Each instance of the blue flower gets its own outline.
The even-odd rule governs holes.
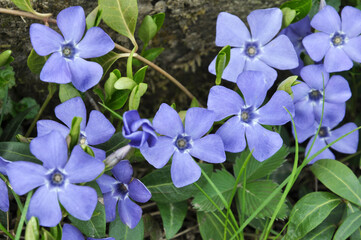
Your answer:
[[[83,151],[80,146],[75,146],[68,160],[68,150],[65,138],[58,131],[54,131],[46,135],[33,139],[30,144],[30,151],[38,159],[43,162],[43,166],[30,162],[19,161],[8,164],[6,170],[12,187],[17,194],[22,195],[33,189],[38,188],[32,197],[30,201],[27,219],[29,219],[33,216],[38,217],[40,225],[48,227],[56,226],[60,221],[62,217],[62,212],[59,203],[73,216],[81,220],[85,221],[90,219],[97,204],[97,193],[93,188],[86,186],[79,186],[74,184],[88,182],[94,180],[104,169],[104,164],[100,161],[92,157]]]
[[[284,70],[297,68],[298,64],[297,55],[292,44],[286,35],[280,35],[273,39],[280,30],[282,23],[282,13],[280,9],[274,8],[256,10],[250,13],[247,18],[251,31],[251,35],[245,25],[237,16],[223,12],[218,15],[216,31],[216,46],[224,46],[228,45],[232,46],[230,62],[223,72],[222,78],[235,83],[239,74],[244,71],[251,70],[264,72],[267,77],[267,83],[270,87],[277,77],[277,72],[273,68]],[[212,74],[216,74],[215,67],[216,57],[209,66],[209,70]]]
[[[164,136],[159,136],[157,142],[152,148],[144,147],[140,149],[145,159],[156,168],[162,168],[169,160],[173,155],[171,169],[171,177],[173,182],[176,187],[182,187],[188,185],[197,181],[201,174],[201,169],[192,157],[195,157],[201,160],[212,163],[220,163],[226,160],[223,143],[221,139],[218,135],[212,134],[203,137],[211,128],[214,122],[215,116],[214,112],[200,108],[192,108],[188,109],[185,119],[185,128],[178,114],[173,108],[163,103],[153,119],[153,125],[156,131]]]
[[[123,113],[123,121],[124,125],[122,129],[123,136],[132,141],[128,144],[133,147],[140,148],[145,144],[146,144],[150,147],[154,146],[157,140],[157,136],[154,131],[154,129],[151,124],[149,120],[145,119],[141,119],[137,110],[133,110]]]
[[[133,169],[128,160],[122,160],[111,170],[115,178],[105,174],[96,180],[103,194],[106,217],[106,221],[110,222],[115,220],[117,203],[118,203],[118,211],[121,221],[130,228],[135,228],[142,216],[142,209],[130,199],[132,199],[138,202],[145,203],[151,198],[151,193],[142,182],[135,178],[132,179]]]
[[[9,206],[8,191],[6,183],[1,179],[0,180],[0,210],[6,212],[9,210]],[[6,167],[10,162],[1,157],[0,158],[0,173],[4,175],[8,175],[6,173]]]
[[[63,229],[62,236],[62,240],[84,240],[84,238],[80,231],[75,227],[72,225],[68,224],[64,224]],[[110,237],[106,238],[102,238],[102,240],[115,240],[114,238]],[[86,240],[99,240],[101,239],[90,238],[92,237],[87,237]]]
[[[82,121],[80,125],[79,145],[95,145],[103,143],[109,140],[114,133],[115,129],[107,118],[100,112],[96,110],[92,110],[90,113],[88,123],[87,120],[87,116],[86,109],[85,105],[83,101],[80,97],[76,97],[69,100],[55,107],[55,113],[56,117],[62,121],[66,126],[57,122],[50,120],[41,120],[37,122],[37,128],[38,136],[42,136],[47,134],[54,130],[60,132],[64,138],[68,135],[70,130],[72,121],[74,117],[81,117]],[[95,155],[95,157],[101,160],[104,160],[106,156],[105,151],[94,147],[91,147]]]
[[[51,55],[45,64],[40,74],[40,80],[47,82],[53,82],[61,84],[72,83],[77,89],[83,92],[96,85],[100,80],[103,73],[103,69],[98,63],[86,61],[82,58],[91,58],[103,56],[114,48],[114,43],[108,35],[99,27],[93,27],[89,29],[83,38],[86,24],[84,10],[79,5],[62,10],[57,17],[57,23],[60,30],[63,34],[64,38],[59,34],[47,26],[35,23],[30,26],[30,39],[35,51],[41,56]]]
[[[348,6],[344,7],[341,13],[341,19],[336,10],[330,6],[326,6],[314,16],[311,22],[311,26],[319,31],[303,38],[303,44],[307,52],[313,60],[318,61],[322,60],[324,57],[324,64],[327,72],[337,72],[351,69],[353,65],[353,61],[357,62],[361,62],[361,36],[359,36],[361,32],[361,10]]]
[[[327,116],[334,118],[336,122],[340,122],[344,116],[346,107],[345,103],[352,95],[348,82],[341,76],[335,75],[330,78],[328,73],[325,70],[323,65],[310,65],[305,67],[301,71],[301,76],[304,81],[292,87],[294,95],[295,111],[295,115],[294,120],[297,127],[304,129],[311,127],[315,121],[320,121],[322,113],[323,99],[323,90],[325,93],[324,111],[329,112]],[[323,87],[324,84],[325,90]]]
[[[209,94],[207,103],[208,109],[213,110],[216,114],[215,120],[219,121],[227,117],[231,117],[217,130],[216,134],[220,136],[224,143],[225,150],[231,152],[240,152],[244,150],[246,146],[245,135],[247,139],[249,149],[254,150],[253,155],[258,161],[262,161],[270,157],[280,149],[283,143],[282,139],[278,133],[265,129],[260,125],[282,125],[290,121],[290,117],[284,106],[293,116],[294,112],[294,107],[291,96],[284,91],[277,91],[273,96],[268,103],[260,107],[264,100],[268,89],[265,84],[266,78],[262,72],[254,71],[248,71],[239,75],[237,82],[238,87],[242,93],[245,100],[243,100],[239,94],[229,89],[222,86],[216,86],[212,87]]]

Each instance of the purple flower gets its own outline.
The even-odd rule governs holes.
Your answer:
[[[132,179],[133,169],[128,160],[122,160],[111,170],[115,178],[105,174],[100,177],[97,181],[102,192],[103,193],[106,216],[106,221],[109,222],[114,221],[116,216],[116,206],[118,201],[118,211],[121,221],[130,228],[135,228],[142,216],[142,209],[130,199],[132,199],[138,202],[145,203],[151,198],[151,193],[142,182],[135,178]]]
[[[69,100],[55,107],[55,114],[57,118],[63,122],[66,126],[57,122],[50,120],[41,120],[37,122],[37,128],[38,136],[42,136],[47,134],[54,130],[60,132],[64,138],[68,135],[70,130],[72,121],[74,117],[81,117],[82,121],[80,125],[79,145],[95,145],[103,143],[110,139],[114,133],[115,129],[106,117],[99,111],[93,110],[90,113],[88,123],[87,120],[87,116],[86,109],[85,105],[83,101],[80,97],[76,97]],[[91,146],[96,158],[103,160],[105,159],[106,155],[105,151]]]
[[[330,6],[326,6],[316,14],[311,21],[311,26],[319,31],[304,38],[303,43],[304,46],[311,58],[316,61],[321,61],[324,57],[324,64],[327,72],[337,72],[351,69],[353,65],[352,61],[361,62],[361,36],[359,36],[361,32],[361,10],[348,6],[344,7],[341,13],[341,19],[336,10]]]
[[[63,229],[62,236],[62,240],[84,240],[84,238],[80,231],[75,227],[72,225],[68,224],[64,224]],[[115,240],[114,238],[110,237],[106,238],[102,238],[102,240]],[[90,238],[92,237],[87,237],[86,240],[99,240],[101,239]]]
[[[278,133],[265,129],[260,125],[282,125],[290,121],[290,117],[284,106],[293,116],[294,112],[294,107],[291,96],[284,91],[277,91],[273,96],[268,103],[260,107],[264,100],[268,89],[265,84],[266,78],[262,72],[254,71],[247,71],[239,75],[237,82],[238,87],[242,93],[245,100],[243,100],[239,94],[229,89],[222,86],[215,86],[211,88],[208,98],[207,107],[216,113],[216,121],[219,121],[227,117],[232,116],[216,132],[222,139],[224,144],[225,150],[231,152],[240,152],[244,150],[246,146],[245,135],[247,139],[249,149],[254,150],[253,155],[258,161],[263,161],[270,157],[280,149],[283,143],[282,139]]]
[[[157,136],[154,131],[154,129],[151,124],[149,120],[145,119],[141,119],[137,110],[133,110],[123,113],[123,121],[124,125],[122,129],[123,136],[132,141],[128,144],[133,147],[140,148],[145,144],[150,147],[154,146],[157,140]]]
[[[302,52],[305,52],[304,45],[303,47],[302,41],[304,37],[312,33],[311,30],[310,20],[308,16],[306,16],[306,17],[299,21],[293,24],[291,24],[286,28],[282,30],[281,30],[280,34],[284,34],[285,35],[289,38],[293,45],[297,54],[299,63],[298,67],[290,70],[293,74],[299,75],[300,71],[304,66],[304,64],[300,56]]]
[[[22,195],[33,189],[38,188],[32,197],[30,201],[27,217],[29,219],[33,216],[38,217],[40,225],[48,227],[56,226],[60,221],[62,217],[62,212],[59,203],[73,216],[81,220],[85,221],[90,219],[97,204],[97,193],[92,187],[74,185],[77,183],[82,183],[91,181],[101,174],[104,168],[104,164],[100,161],[92,157],[83,151],[80,146],[75,146],[68,160],[68,150],[66,140],[59,132],[54,131],[46,135],[33,139],[30,144],[30,150],[33,155],[43,162],[43,166],[34,163],[19,161],[8,164],[6,170],[12,187],[17,194]]]
[[[343,119],[345,112],[345,103],[351,96],[351,91],[348,82],[341,76],[335,75],[330,78],[328,73],[325,70],[323,65],[310,65],[305,67],[301,71],[301,76],[304,81],[292,87],[294,95],[295,111],[295,116],[294,120],[297,127],[304,129],[311,127],[314,124],[315,120],[319,122],[322,114],[323,96],[323,91],[325,91],[324,113],[328,112],[328,116],[334,119],[334,121],[339,122]],[[322,87],[324,83],[325,89]]]
[[[40,80],[47,82],[53,82],[61,84],[72,83],[77,89],[83,92],[91,88],[99,82],[103,73],[103,69],[98,63],[86,61],[82,58],[91,58],[103,56],[114,48],[114,43],[108,35],[99,27],[93,27],[89,29],[83,38],[86,24],[84,10],[79,5],[62,10],[57,17],[57,23],[60,30],[63,34],[64,38],[59,34],[47,26],[35,23],[30,26],[30,38],[35,51],[41,56],[52,54],[45,64],[40,74]]]
[[[1,179],[0,180],[0,210],[4,212],[6,212],[9,210],[9,206],[8,191],[6,183]],[[1,157],[0,158],[0,173],[4,175],[8,175],[6,173],[6,167],[10,162]]]
[[[157,143],[152,148],[144,147],[140,149],[145,159],[156,168],[162,168],[172,156],[171,177],[173,182],[176,187],[182,187],[188,185],[197,181],[201,174],[201,169],[192,157],[195,157],[201,160],[212,163],[220,163],[226,160],[223,143],[221,139],[218,135],[212,134],[203,137],[211,128],[214,122],[215,116],[214,112],[206,109],[198,108],[192,108],[188,109],[185,119],[185,128],[178,114],[173,108],[163,103],[153,119],[153,125],[156,131],[164,136],[158,137]]]
[[[274,8],[256,10],[250,13],[247,18],[251,31],[251,35],[243,22],[236,16],[222,11],[218,16],[216,31],[216,46],[224,46],[228,45],[232,46],[230,62],[223,72],[222,78],[235,83],[239,74],[244,71],[251,70],[264,72],[267,77],[267,83],[270,87],[277,77],[277,72],[273,68],[284,70],[296,68],[298,65],[297,55],[292,44],[286,35],[280,35],[272,40],[280,30],[282,23],[282,13],[280,9]],[[216,74],[215,67],[216,57],[209,66],[209,70],[212,74]]]

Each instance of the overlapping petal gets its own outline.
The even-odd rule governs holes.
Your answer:
[[[301,70],[301,76],[303,80],[307,83],[307,85],[313,89],[320,90],[322,93],[324,86],[328,85],[329,77],[329,73],[325,70],[323,64],[318,64],[320,65],[309,65],[305,67]]]
[[[359,136],[358,131],[355,131],[342,139],[333,144],[331,147],[339,152],[350,154],[354,153],[357,151]],[[337,129],[335,129],[331,131],[331,135],[326,141],[328,144],[340,137],[348,133],[357,128],[357,125],[353,123],[346,123],[346,124]]]
[[[311,58],[315,61],[321,61],[324,56],[326,55],[327,51],[331,48],[330,43],[330,37],[329,35],[322,32],[316,32],[305,37],[302,41],[303,44],[307,52]]]
[[[201,175],[201,170],[200,168],[190,155],[186,152],[182,153],[178,151],[175,151],[171,167],[171,177],[174,185],[178,188],[188,185],[197,181]]]
[[[102,76],[103,72],[103,69],[98,63],[94,62],[87,61],[81,58],[77,57],[70,63],[69,62],[69,66],[72,76],[72,82],[73,84],[79,91],[84,92],[96,85],[100,80]]]
[[[111,51],[114,47],[115,46],[113,41],[101,28],[97,27],[91,27],[86,33],[84,37],[81,41],[77,46],[79,53],[79,57],[84,58],[93,58],[102,56],[106,54]]]
[[[82,37],[85,30],[86,23],[85,20],[85,14],[83,8],[79,6],[72,6],[74,7],[69,7],[63,10],[58,14],[57,19],[57,24],[67,42],[71,42],[78,43]]]
[[[183,124],[178,114],[173,108],[168,105],[164,103],[160,105],[160,107],[155,116],[153,120],[153,126],[158,133],[171,137],[175,137],[179,134],[185,133],[184,132]]]
[[[42,81],[55,83],[64,84],[68,83],[72,81],[72,75],[69,68],[68,64],[66,61],[59,52],[57,52],[52,54],[46,62],[42,69],[40,74],[40,78]]]
[[[345,115],[346,107],[345,103],[335,103],[337,104],[325,102],[324,105],[323,125],[325,125],[331,128],[335,127],[337,124],[341,122]],[[322,116],[322,103],[320,103],[314,106],[315,120],[319,122]]]
[[[272,86],[277,77],[277,71],[262,61],[256,58],[250,61],[246,61],[245,68],[244,66],[244,71],[260,71],[264,73],[266,75],[267,79],[267,83],[266,85],[268,90],[271,86]]]
[[[311,102],[307,100],[303,100],[295,103],[295,114],[294,121],[296,126],[302,129],[306,129],[310,127],[313,123],[315,120],[314,108],[313,107]]]
[[[220,163],[225,161],[226,157],[224,148],[222,140],[220,136],[215,134],[210,134],[200,139],[194,140],[193,145],[191,150],[190,148],[190,153],[192,156],[204,161],[212,163]]]
[[[312,19],[311,22],[311,26],[316,29],[320,31],[325,32],[329,34],[333,34],[333,33],[341,30],[341,20],[337,12],[333,7],[326,5],[323,9],[318,12]]]
[[[70,128],[71,126],[72,121],[74,117],[81,117],[82,121],[80,125],[80,129],[84,131],[86,124],[86,109],[85,105],[83,101],[80,97],[76,97],[70,99],[55,107],[55,113],[56,117],[64,123]]]
[[[315,120],[311,125],[310,127],[303,129],[302,129],[297,126],[296,127],[297,137],[300,144],[312,136],[315,135],[319,126],[319,125]]]
[[[318,160],[323,159],[335,159],[335,157],[333,153],[331,152],[329,148],[327,148],[309,162],[308,164],[312,164]],[[320,150],[326,146],[326,143],[324,139],[319,139],[321,138],[317,137],[311,150],[309,154],[309,157],[311,157]],[[312,143],[314,139],[314,137],[312,137],[308,143],[305,152],[308,153],[310,149]]]
[[[61,46],[64,41],[63,37],[58,33],[50,28],[44,25],[36,23],[35,23],[30,26],[30,39],[34,49],[38,55],[43,56],[49,55],[51,53],[61,50]]]
[[[295,103],[299,101],[305,100],[304,98],[306,97],[311,90],[311,88],[306,84],[302,82],[301,82],[296,85],[291,87],[293,92],[293,98]]]
[[[173,139],[164,136],[160,136],[154,146],[150,148],[147,146],[141,148],[140,150],[145,159],[152,165],[156,168],[161,168],[167,163],[174,152],[175,150],[175,146],[173,143]]]
[[[244,105],[249,106],[253,106],[254,108],[258,108],[263,102],[266,96],[266,95],[268,88],[266,77],[264,73],[257,71],[247,71],[242,73],[238,76],[237,83],[238,88],[240,89],[243,95],[245,100],[245,104],[241,104]]]
[[[113,167],[112,172],[116,179],[120,181],[121,183],[128,184],[130,181],[132,177],[133,173],[133,169],[131,165],[128,160],[124,160],[122,161],[121,161],[116,165]]]
[[[106,174],[101,175],[96,181],[98,184],[100,188],[102,193],[110,193],[113,189],[113,187],[112,186],[117,183],[117,180],[116,180],[112,177]]]
[[[80,231],[75,227],[69,224],[65,224],[63,225],[62,240],[83,240],[84,238]]]
[[[129,184],[128,186],[129,192],[129,196],[134,200],[138,202],[144,203],[148,201],[151,197],[151,193],[150,192],[142,182],[137,179],[133,179]]]
[[[349,56],[348,56],[342,48],[331,47],[328,51],[325,56],[324,62],[325,70],[328,72],[336,72],[345,71],[351,69],[353,65],[353,63]]]
[[[239,116],[234,116],[226,122],[217,130],[216,134],[220,136],[224,144],[224,147],[225,151],[232,152],[240,152],[244,150],[246,145],[245,137],[245,127],[243,123],[241,123],[240,118]]]
[[[95,145],[103,143],[109,140],[115,132],[115,129],[111,123],[101,112],[94,110],[90,112],[89,118],[85,131],[88,143],[92,145]]]
[[[191,108],[187,110],[187,111],[185,119],[185,133],[190,136],[191,136],[193,140],[200,138],[208,132],[212,126],[215,120],[216,115],[214,112],[207,109],[199,108]]]
[[[348,57],[352,58],[350,59],[357,62],[361,62],[361,36],[360,36],[353,38],[349,39],[347,43],[345,45],[344,43],[343,49],[348,56]]]
[[[52,131],[57,131],[65,138],[69,133],[70,129],[62,124],[59,123],[52,120],[39,120],[37,123],[37,136],[43,136],[50,133]]]
[[[352,94],[348,83],[346,79],[341,76],[337,75],[333,75],[327,84],[326,88],[325,89],[325,101],[333,103],[343,103],[347,101],[351,96]]]

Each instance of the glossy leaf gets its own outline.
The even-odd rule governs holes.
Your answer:
[[[285,28],[290,25],[296,16],[297,13],[296,12],[294,9],[291,9],[287,7],[285,7],[281,9],[283,14],[282,24],[282,28]]]
[[[32,49],[29,55],[27,60],[27,64],[31,72],[35,74],[40,74],[41,71],[47,59],[47,57],[45,56],[40,56],[36,53],[34,49]]]
[[[157,25],[154,20],[151,16],[147,15],[143,20],[139,28],[138,36],[144,44],[148,44],[150,40],[152,40],[156,34],[157,32]]]
[[[103,56],[96,58],[91,59],[95,62],[99,63],[103,68],[103,74],[102,78],[104,78],[104,77],[112,65],[119,59],[121,55],[116,53],[112,51],[110,51],[110,52]]]
[[[142,83],[144,80],[147,68],[149,67],[147,66],[145,66],[143,67],[137,71],[134,75],[134,81],[138,84]]]
[[[157,203],[157,205],[160,211],[160,213],[162,220],[167,240],[168,239],[172,238],[179,230],[182,226],[187,212],[188,206],[187,201],[181,201],[183,202],[171,203]]]
[[[118,215],[117,215],[115,220],[114,221],[110,223],[109,230],[109,236],[115,238],[115,240],[143,240],[144,238],[144,226],[143,219],[141,219],[137,226],[135,228],[131,229],[124,224],[120,219]]]
[[[307,15],[310,11],[312,6],[312,0],[291,0],[284,3],[280,6],[280,9],[287,8],[291,9],[296,11],[297,14],[294,19],[293,22],[296,22],[302,19],[307,16]]]
[[[81,95],[77,89],[70,83],[68,84],[60,84],[59,89],[59,98],[61,102],[64,102],[72,98],[79,97],[81,97]]]
[[[293,97],[293,92],[291,87],[301,83],[296,81],[298,77],[299,76],[291,76],[281,82],[277,88],[277,90],[281,90],[285,91]]]
[[[114,86],[115,83],[120,77],[117,76],[116,71],[120,73],[118,69],[114,69],[109,75],[109,77],[106,81],[104,85],[104,91],[105,89],[106,98],[104,99],[108,100],[110,99],[112,95],[116,90]]]
[[[165,13],[156,13],[158,14],[154,14],[152,17],[155,22],[157,26],[157,33],[163,25],[165,17]]]
[[[334,240],[344,240],[348,238],[353,233],[361,226],[361,211],[357,211],[357,212],[350,214],[352,215],[347,216],[345,220],[343,222],[339,227],[336,232],[334,238]]]
[[[126,77],[121,77],[121,78],[117,80],[114,84],[114,88],[120,90],[131,90],[137,85],[135,81],[133,79]]]
[[[140,83],[140,84],[133,88],[133,89],[130,95],[129,100],[129,110],[137,110],[139,106],[141,97],[144,95],[147,89],[148,85],[145,83]]]
[[[333,236],[336,229],[336,225],[332,223],[326,222],[324,222],[318,226],[310,232],[304,237],[303,236],[302,240],[331,240]]]
[[[101,18],[102,12],[103,11],[99,10],[99,6],[97,6],[91,13],[90,12],[86,18],[86,23],[87,29],[90,29],[91,27],[95,27],[99,25],[101,21]]]
[[[129,90],[120,90],[118,91],[117,91],[113,94],[111,99],[110,100],[106,102],[106,104],[110,109],[114,110],[118,110],[122,108],[125,104],[128,99],[130,92]]]
[[[41,162],[35,157],[31,154],[28,143],[12,142],[0,142],[0,156],[10,161],[27,161],[41,164]]]

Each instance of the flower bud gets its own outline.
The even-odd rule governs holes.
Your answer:
[[[107,157],[104,161],[104,163],[107,169],[110,169],[120,162],[120,161],[125,159],[126,156],[132,148],[130,145],[126,145],[119,149],[114,152]]]

